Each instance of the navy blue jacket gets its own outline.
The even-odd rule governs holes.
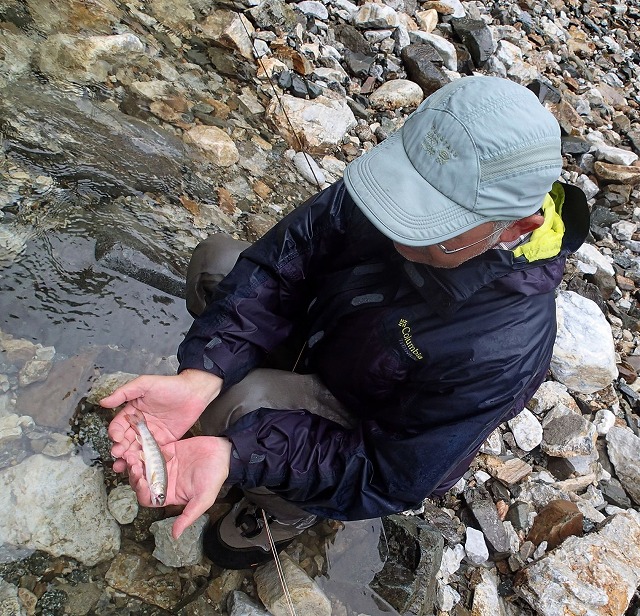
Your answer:
[[[218,297],[194,323],[179,349],[180,368],[207,370],[223,378],[225,389],[240,380],[300,326],[307,340],[301,371],[316,373],[358,421],[350,430],[303,410],[256,409],[225,432],[234,445],[229,481],[246,488],[264,486],[311,512],[338,519],[363,519],[401,511],[417,506],[474,453],[497,426],[523,409],[547,374],[556,332],[554,291],[562,277],[566,254],[580,246],[588,230],[588,212],[582,192],[567,185],[563,217],[566,228],[561,254],[547,261],[530,263],[507,250],[491,250],[451,270],[408,263],[359,210],[340,181],[301,205],[244,252],[233,269],[218,287]]]

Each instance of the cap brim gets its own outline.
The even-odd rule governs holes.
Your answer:
[[[405,151],[401,129],[383,142],[348,165],[344,174],[344,181],[350,195],[372,224],[393,241],[410,246],[431,245],[454,237],[487,221],[486,217],[475,213],[451,200],[435,188],[415,170]]]

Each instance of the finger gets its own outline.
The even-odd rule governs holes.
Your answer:
[[[106,408],[115,408],[126,402],[131,401],[144,396],[146,392],[146,387],[144,387],[144,377],[138,377],[116,390],[113,393],[99,401],[100,405]]]
[[[207,498],[206,496],[192,499],[188,502],[183,511],[176,519],[172,528],[172,537],[177,540],[188,527],[192,524],[214,504],[216,498]]]

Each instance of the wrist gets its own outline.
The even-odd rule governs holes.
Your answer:
[[[193,369],[184,369],[179,375],[188,385],[192,392],[202,399],[205,407],[213,401],[219,394],[223,385],[223,379],[216,375],[201,370]]]

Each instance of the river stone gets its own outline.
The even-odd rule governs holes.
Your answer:
[[[598,531],[581,538],[569,537],[561,546],[538,561],[520,571],[516,581],[516,592],[527,601],[539,616],[557,616],[561,614],[582,614],[592,616],[623,616],[640,582],[640,515],[634,509],[614,516]]]
[[[436,577],[440,568],[444,546],[444,540],[440,531],[418,518],[396,515],[382,518],[389,554],[382,570],[377,573],[369,586],[401,614],[429,614],[433,612],[436,595]]]
[[[486,562],[489,557],[489,552],[482,532],[472,527],[468,527],[466,533],[466,538],[464,546],[467,559],[472,565],[480,565]]]
[[[345,101],[327,97],[323,95],[311,100],[301,99],[285,94],[278,100],[274,100],[267,109],[267,116],[271,124],[279,131],[290,147],[300,151],[299,138],[305,151],[313,155],[319,155],[330,154],[337,149],[344,136],[357,122],[353,113]]]
[[[173,609],[181,597],[181,580],[177,571],[162,572],[157,566],[157,562],[151,555],[144,553],[135,554],[120,552],[115,558],[105,575],[105,580],[112,588],[173,613]]]
[[[571,458],[575,456],[588,456],[594,453],[596,440],[598,435],[594,425],[581,415],[572,411],[566,407],[559,405],[545,417],[543,424],[543,437],[540,447],[547,455],[565,458]]]
[[[383,110],[392,110],[404,108],[415,108],[423,101],[423,93],[421,87],[413,81],[402,79],[396,79],[384,82],[370,97],[369,100],[372,107]]]
[[[609,431],[606,436],[608,455],[614,467],[616,474],[622,485],[634,501],[640,505],[640,438],[633,433],[628,427],[613,426]]]
[[[198,125],[188,130],[185,134],[185,140],[199,148],[215,164],[221,167],[227,167],[239,162],[239,153],[235,144],[225,131],[215,126],[210,126]]]
[[[119,524],[129,524],[134,521],[139,511],[139,507],[136,495],[132,488],[128,485],[119,485],[109,492],[107,504],[109,511]]]
[[[90,390],[87,396],[87,402],[91,404],[97,405],[100,400],[112,394],[118,388],[135,379],[138,375],[130,373],[120,372],[114,372],[116,373],[104,374],[101,375],[91,383]]]
[[[442,61],[441,57],[432,45],[420,44],[411,44],[402,49],[401,55],[408,77],[422,88],[424,96],[428,96],[451,81],[450,79],[440,68]]]
[[[455,18],[451,21],[454,31],[471,54],[475,66],[479,68],[484,65],[495,50],[495,45],[491,31],[485,22],[480,19],[474,19],[467,17]]]
[[[581,536],[583,531],[583,515],[576,504],[570,501],[560,499],[552,501],[540,510],[534,520],[533,525],[526,538],[538,547],[545,540],[549,549],[553,549],[562,543],[568,536]]]
[[[256,31],[250,21],[243,15],[228,10],[213,10],[198,26],[202,38],[218,45],[235,51],[248,60],[253,60],[254,54],[251,38]]]
[[[509,551],[509,544],[506,532],[492,497],[484,486],[479,486],[474,489],[467,489],[464,493],[464,497],[466,502],[477,522],[483,534],[486,541],[494,554],[495,558],[500,558],[506,556]]]
[[[512,419],[507,422],[511,430],[518,447],[524,451],[531,451],[541,443],[543,434],[542,426],[533,414],[527,409],[526,408]]]
[[[353,19],[354,25],[361,29],[383,29],[394,28],[399,25],[398,15],[394,9],[383,4],[376,4],[369,2],[365,2],[358,10]]]
[[[228,608],[229,616],[270,616],[270,613],[256,604],[247,594],[238,590],[234,590],[229,596],[227,607]]]
[[[53,33],[75,33],[85,31],[106,34],[111,34],[114,25],[120,21],[123,15],[122,11],[118,8],[117,3],[111,0],[91,0],[90,4],[85,0],[24,0],[30,16],[38,30],[46,34]]]
[[[27,616],[29,613],[20,600],[18,594],[18,587],[17,587],[1,578],[0,579],[0,614],[11,616]]]
[[[286,579],[292,602],[298,614],[312,614],[316,616],[331,616],[331,603],[314,580],[309,577],[304,570],[291,560],[289,556],[284,552],[279,555],[284,577]],[[263,603],[274,616],[290,616],[290,611],[275,564],[271,561],[255,570],[254,578],[258,595]]]
[[[16,466],[0,471],[0,490],[4,496],[0,501],[0,543],[7,543],[26,548],[42,550],[56,556],[64,555],[78,560],[89,567],[112,558],[120,549],[120,531],[117,523],[107,511],[107,498],[101,469],[87,466],[79,456],[66,459],[50,458],[37,453]]]
[[[503,606],[503,599],[499,596],[498,584],[499,580],[495,569],[480,569],[480,580],[475,586],[473,595],[472,612],[472,616],[501,616],[505,614],[505,610]]]
[[[41,45],[38,56],[38,69],[50,78],[79,83],[103,83],[118,67],[137,63],[145,54],[145,46],[139,38],[129,33],[120,35],[83,37],[64,34],[57,34],[50,37]]]
[[[593,393],[608,386],[617,376],[614,345],[611,328],[602,312],[594,302],[571,291],[560,291],[557,296],[556,307],[558,330],[554,346],[551,369],[554,378],[578,393]]]
[[[172,528],[177,517],[172,517],[154,522],[150,525],[150,530],[155,539],[155,549],[152,555],[165,565],[171,567],[180,567],[198,564],[203,558],[202,536],[209,519],[207,515],[202,515],[185,530],[178,540],[172,537]]]
[[[606,274],[610,276],[615,276],[615,271],[612,264],[612,258],[601,253],[596,246],[584,242],[576,252],[575,255],[577,259],[587,264],[592,265],[601,270]]]

